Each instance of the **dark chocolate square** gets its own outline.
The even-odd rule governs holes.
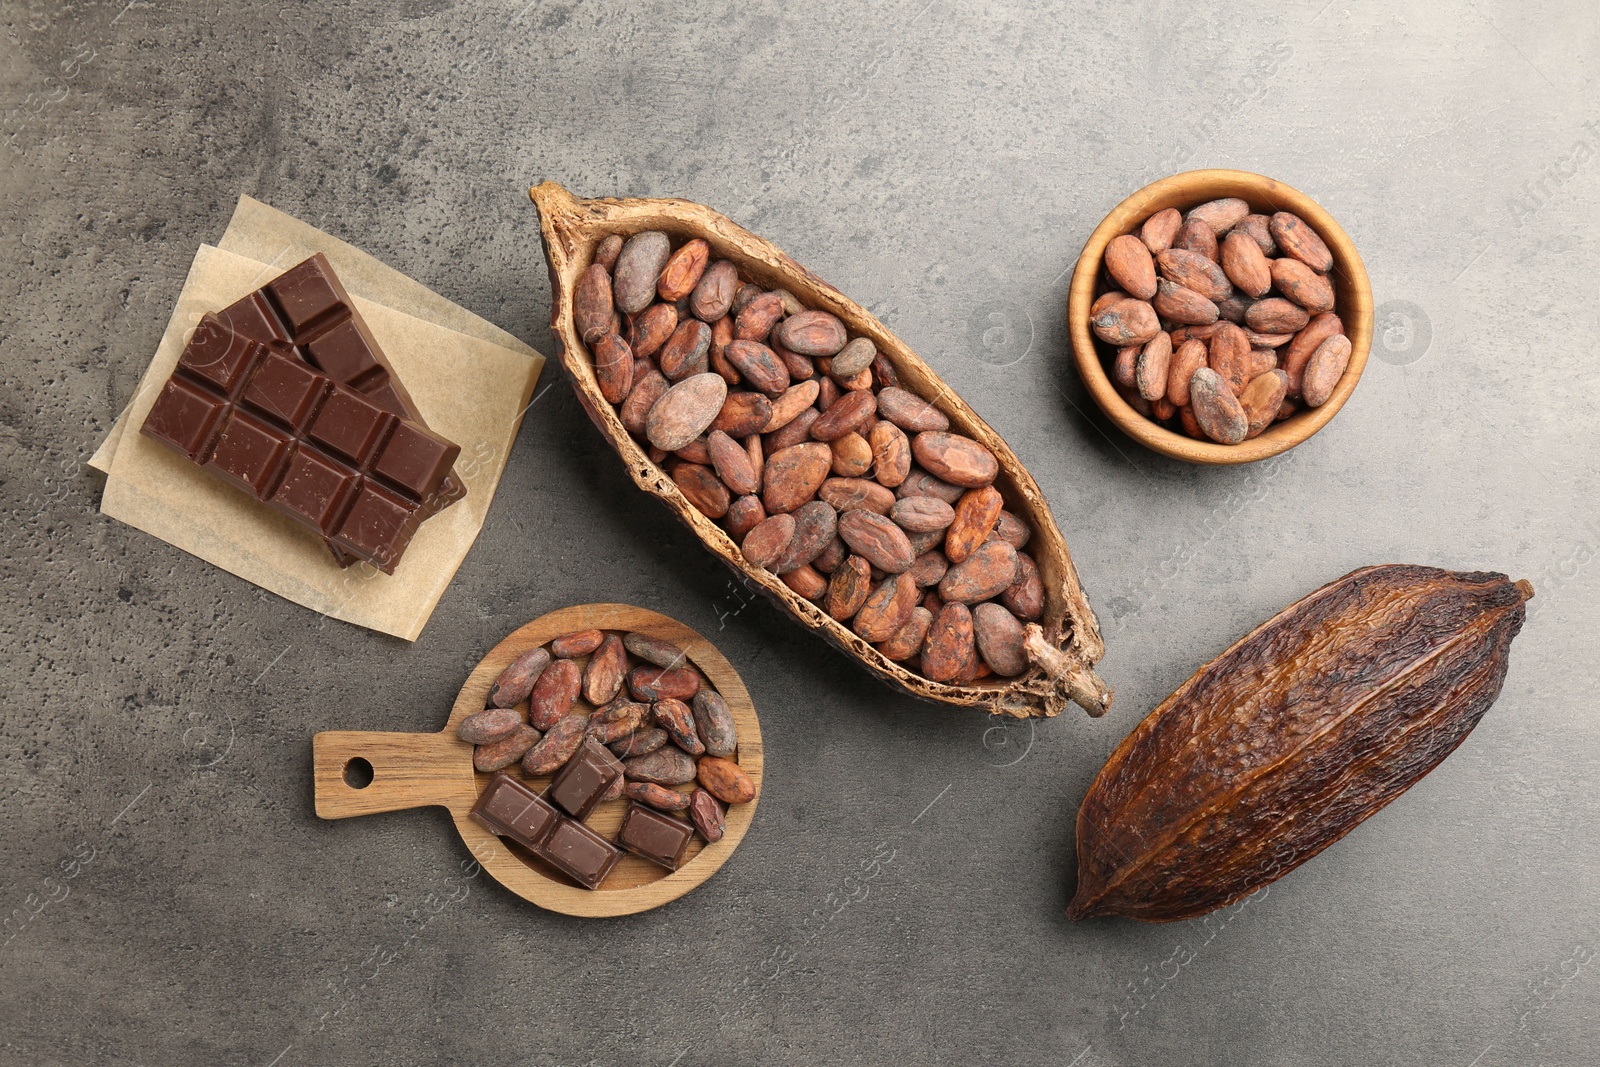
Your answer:
[[[359,487],[354,502],[332,539],[335,543],[372,562],[386,573],[392,573],[401,554],[409,543],[424,515],[419,503],[409,501],[368,480]]]
[[[586,888],[597,889],[622,856],[621,850],[584,824],[574,819],[560,818],[537,852],[539,856]]]
[[[179,367],[214,386],[231,398],[236,398],[251,370],[266,351],[264,346],[232,330],[215,315],[206,315],[196,327],[180,357]]]
[[[265,499],[273,491],[288,459],[293,442],[284,432],[236,407],[225,424],[207,463],[208,468],[246,489],[259,499]]]
[[[292,351],[291,341],[262,291],[256,290],[216,314],[227,326],[236,332],[279,351]]]
[[[637,804],[630,804],[617,835],[617,845],[671,871],[676,871],[682,864],[694,832],[692,824],[656,810]]]
[[[416,496],[433,506],[438,506],[430,498],[435,495],[459,454],[459,446],[413,423],[399,422],[371,467],[372,472],[408,494]]]
[[[496,835],[506,837],[537,853],[546,838],[562,817],[551,805],[520,782],[502,771],[496,774],[485,788],[470,813],[473,818]]]
[[[364,392],[370,380],[386,372],[366,337],[357,326],[353,318],[347,318],[320,334],[306,346],[312,362],[330,376],[354,389]],[[404,407],[385,407],[393,413],[402,415]]]
[[[215,437],[228,406],[226,402],[188,381],[175,377],[167,382],[152,407],[142,427],[142,432],[175,448],[195,462],[203,462]]]
[[[291,458],[281,483],[269,502],[276,509],[311,523],[326,537],[337,529],[363,479],[359,474],[333,463],[325,455],[299,448]]]
[[[296,430],[303,430],[313,417],[333,386],[329,380],[299,360],[269,352],[244,392],[242,402],[255,412]]]
[[[335,285],[323,267],[320,257],[313,257],[292,268],[268,284],[265,289],[299,341],[303,335],[326,326],[327,322],[349,313]]]
[[[577,819],[586,818],[623,770],[622,765],[610,751],[596,741],[587,738],[552,781],[547,793],[550,800]]]
[[[364,468],[373,458],[398,420],[395,416],[374,406],[358,393],[336,386],[311,423],[309,433],[311,439]]]

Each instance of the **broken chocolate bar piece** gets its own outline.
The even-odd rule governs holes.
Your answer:
[[[683,862],[695,829],[687,822],[639,804],[632,804],[625,815],[617,836],[617,844],[623,848],[672,871],[677,871]]]
[[[549,799],[573,817],[581,820],[589,814],[623,773],[623,765],[605,746],[592,739],[586,739],[552,781],[547,793]]]
[[[552,829],[563,818],[555,808],[516,779],[503,771],[495,774],[471,810],[470,816],[497,836],[505,837],[537,853]]]
[[[538,850],[537,855],[589,890],[597,889],[622,856],[621,850],[583,823],[575,819],[560,817]]]

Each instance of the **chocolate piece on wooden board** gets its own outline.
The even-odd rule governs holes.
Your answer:
[[[470,811],[471,817],[497,836],[505,837],[537,853],[546,838],[562,816],[550,803],[527,788],[522,782],[502,771],[495,774]]]
[[[562,768],[552,781],[547,793],[548,798],[571,816],[580,820],[587,817],[623,772],[623,766],[610,751],[597,741],[588,738]]]
[[[684,859],[695,828],[689,823],[640,804],[632,804],[625,815],[617,836],[617,845],[671,871],[678,870]]]

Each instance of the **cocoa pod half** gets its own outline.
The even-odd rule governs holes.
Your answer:
[[[1202,668],[1145,718],[1118,746],[1089,789],[1077,816],[1078,885],[1067,914],[1075,920],[1111,913],[1154,923],[1193,918],[1240,899],[1307,861],[1412,786],[1460,744],[1498,696],[1507,668],[1510,643],[1522,626],[1532,585],[1491,572],[1453,572],[1425,566],[1385,565],[1356,570],[1283,610]]]

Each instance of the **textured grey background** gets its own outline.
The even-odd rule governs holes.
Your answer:
[[[907,1062],[1045,1064],[1582,1064],[1597,1060],[1600,728],[1595,724],[1596,412],[1600,28],[1590,3],[1312,1],[1234,9],[1220,4],[832,4],[70,3],[1,3],[4,122],[0,326],[3,492],[0,1062],[215,1064],[518,1062],[532,1065]],[[152,353],[197,244],[217,239],[241,191],[321,225],[547,350],[548,290],[527,185],[551,177],[586,195],[680,195],[721,208],[875,310],[1003,433],[1046,489],[1104,625],[1113,713],[1009,727],[887,693],[763,603],[746,605],[688,535],[629,485],[552,366],[479,541],[420,641],[410,645],[318,618],[96,513],[100,482],[83,467]],[[1390,560],[1505,570],[1539,589],[1500,701],[1463,747],[1411,793],[1262,896],[1209,920],[1165,927],[1065,921],[1075,806],[1106,754],[1156,701],[1253,623],[1349,568]],[[754,828],[728,867],[695,893],[654,913],[605,923],[548,915],[460,868],[466,852],[439,811],[323,823],[310,810],[309,739],[320,728],[436,729],[468,666],[513,627],[556,606],[612,599],[662,609],[713,637],[742,671],[762,711],[769,775]],[[1065,277],[1084,238],[1118,199],[1157,176],[1208,164],[1256,169],[1308,191],[1334,213],[1364,252],[1381,315],[1373,362],[1349,406],[1325,432],[1281,461],[1233,470],[1199,470],[1140,451],[1093,411],[1066,362]]]

